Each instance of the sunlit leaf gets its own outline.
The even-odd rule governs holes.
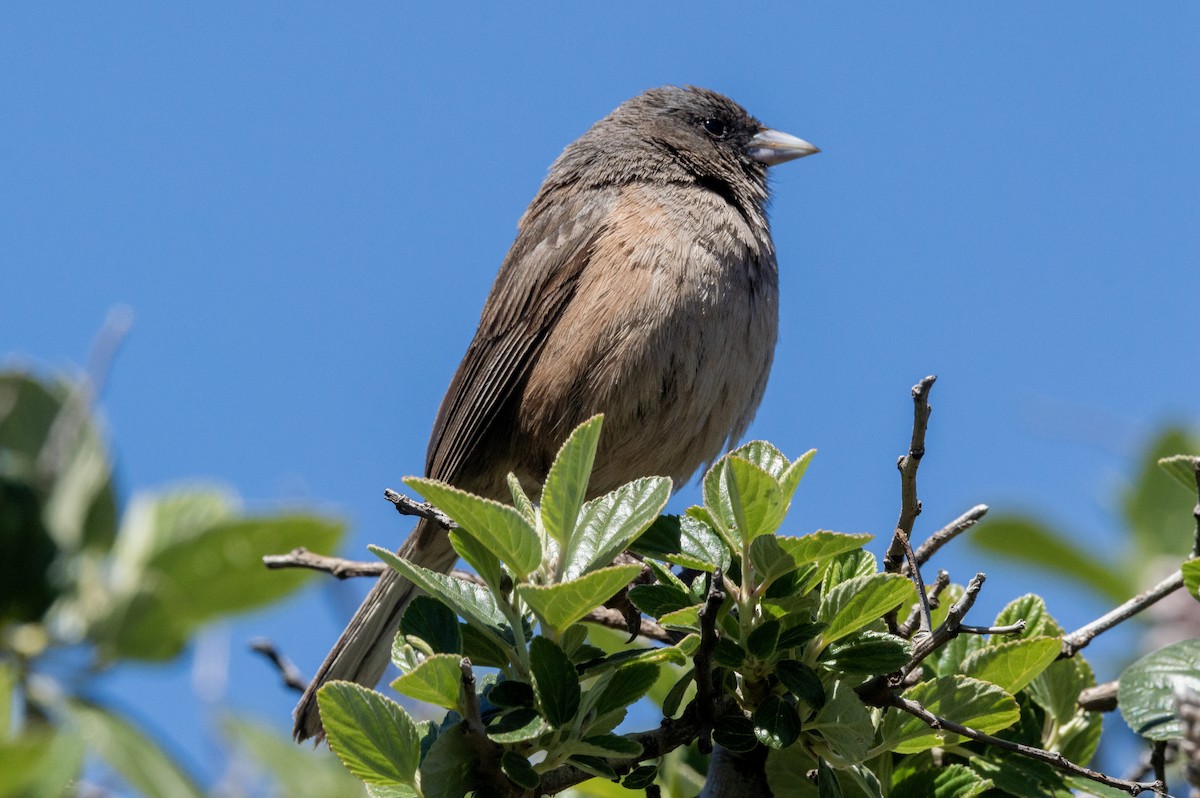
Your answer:
[[[1129,727],[1136,733],[1153,740],[1179,739],[1183,736],[1176,708],[1176,692],[1200,693],[1200,637],[1172,644],[1146,655],[1121,672],[1118,699],[1121,713]]]

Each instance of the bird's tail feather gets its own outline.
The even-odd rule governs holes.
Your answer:
[[[403,613],[408,604],[418,592],[417,587],[391,568],[380,577],[339,638],[303,694],[294,712],[294,737],[299,742],[314,736],[319,740],[324,734],[317,706],[316,693],[325,683],[335,680],[347,680],[369,687],[374,687],[383,674],[390,660],[391,647]],[[431,521],[422,520],[397,554],[423,567],[445,573],[452,567],[457,556],[449,544],[447,535]]]

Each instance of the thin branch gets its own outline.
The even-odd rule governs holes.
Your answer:
[[[391,489],[385,489],[384,494],[385,498],[394,505],[399,514],[409,516],[414,516],[430,520],[447,530],[457,528],[457,524],[447,515],[429,502],[420,502]]]
[[[1080,693],[1077,702],[1078,706],[1086,711],[1105,712],[1110,712],[1118,709],[1118,701],[1119,681],[1114,680],[1106,683],[1083,689]]]
[[[510,781],[504,774],[501,768],[502,748],[487,736],[487,731],[482,719],[479,699],[476,689],[476,681],[469,658],[463,657],[460,661],[460,701],[463,712],[462,731],[465,736],[478,755],[481,776],[485,782],[506,796],[514,798],[524,795],[525,791]]]
[[[897,627],[896,634],[907,639],[910,638],[917,629],[922,618],[922,605],[914,604],[907,619]],[[934,583],[929,589],[929,605],[931,609],[937,609],[940,605],[940,595],[949,584],[949,573],[943,569],[939,571]]]
[[[1194,476],[1197,493],[1197,502],[1193,509],[1193,514],[1195,525],[1194,538],[1192,552],[1192,557],[1200,557],[1200,458],[1194,456],[1191,460],[1194,472]]]
[[[919,565],[924,565],[939,550],[946,544],[978,523],[988,511],[987,505],[980,504],[973,507],[950,523],[934,533],[916,549],[916,560]],[[907,563],[901,568],[901,573],[907,573],[909,567]]]
[[[1097,636],[1139,613],[1171,593],[1183,586],[1183,575],[1179,570],[1152,588],[1139,594],[1106,614],[1064,637],[1062,643],[1062,651],[1060,658],[1071,657],[1084,648]]]
[[[304,568],[328,573],[339,579],[358,577],[377,577],[387,570],[388,566],[382,562],[370,562],[356,561],[316,554],[303,547],[299,547],[286,554],[264,555],[262,559],[265,566],[270,570],[293,568]]]
[[[276,648],[272,641],[262,637],[253,639],[250,643],[250,649],[262,655],[270,661],[280,674],[283,683],[286,687],[299,693],[303,693],[308,684],[294,664]]]
[[[721,589],[723,575],[719,568],[712,573],[705,604],[699,611],[699,616],[701,631],[701,641],[695,657],[695,679],[697,688],[696,703],[700,723],[699,732],[698,747],[701,753],[708,754],[712,751],[711,735],[713,720],[713,695],[712,656],[717,644],[716,621],[720,607],[726,595]]]
[[[1018,634],[1024,631],[1026,627],[1026,623],[1023,618],[1012,624],[1001,626],[976,626],[961,624],[959,628],[960,632],[965,634],[994,635],[1005,635]]]
[[[891,544],[884,558],[884,567],[886,572],[898,572],[904,558],[903,540],[911,536],[916,517],[920,514],[921,508],[916,489],[916,476],[920,461],[925,452],[925,437],[931,409],[927,397],[937,377],[930,375],[921,380],[912,390],[914,417],[911,441],[908,453],[899,459],[897,465],[901,475],[902,498],[901,509]]]
[[[1153,743],[1150,761],[1151,767],[1156,780],[1163,784],[1162,792],[1166,794],[1167,790],[1165,775],[1166,765],[1166,756],[1168,741],[1164,740],[1158,740]]]
[[[915,716],[935,730],[944,730],[1043,762],[1063,771],[1127,792],[1134,797],[1148,790],[1158,795],[1166,795],[1165,786],[1161,780],[1147,783],[1114,778],[1071,762],[1059,753],[1017,743],[987,734],[935,715],[919,703],[896,695],[892,695],[890,705]]]

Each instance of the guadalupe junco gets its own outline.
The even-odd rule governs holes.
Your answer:
[[[606,414],[589,493],[598,496],[642,475],[670,475],[678,486],[745,431],[764,392],[777,335],[777,265],[766,214],[766,167],[818,152],[809,142],[766,128],[730,99],[706,89],[666,87],[650,90],[622,104],[564,150],[518,224],[518,233],[484,305],[477,331],[442,401],[428,448],[425,474],[471,492],[500,499],[506,495],[505,476],[512,471],[529,487],[538,485],[570,430],[596,413]],[[392,570],[381,576],[320,668],[296,709],[294,735],[301,740],[322,733],[315,693],[327,680],[344,679],[373,687],[385,670],[400,617],[415,588]],[[398,552],[430,570],[449,571],[456,557],[443,530],[423,520]]]

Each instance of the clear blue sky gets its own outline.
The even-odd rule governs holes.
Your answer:
[[[364,556],[367,542],[397,543],[407,531],[380,494],[422,468],[429,426],[523,209],[559,150],[620,101],[652,85],[691,83],[726,92],[766,123],[816,143],[822,154],[774,170],[772,217],[781,270],[782,326],[774,373],[750,436],[768,438],[790,454],[819,448],[790,519],[790,530],[872,531],[885,539],[898,510],[896,463],[912,421],[907,389],[925,373],[938,373],[928,457],[920,473],[926,533],[979,501],[999,509],[1036,508],[1103,545],[1114,536],[1113,493],[1145,433],[1164,420],[1200,421],[1197,303],[1200,298],[1200,6],[1187,3],[777,3],[770,6],[692,3],[583,5],[435,4],[29,4],[4,8],[0,30],[0,349],[59,366],[80,362],[110,306],[128,303],[137,319],[104,395],[124,494],[202,478],[228,483],[256,510],[301,504],[343,514],[353,525],[347,555]],[[292,604],[208,634],[202,647],[219,672],[229,647],[229,682],[205,707],[179,694],[191,690],[192,664],[139,669],[103,683],[108,695],[163,732],[199,774],[215,774],[214,736],[202,729],[213,707],[247,708],[285,727],[293,698],[244,646],[251,635],[268,634],[310,674],[366,586],[326,584]],[[979,566],[989,572],[980,618],[1046,580],[982,561],[963,548],[941,562],[962,582]],[[1073,593],[1051,593],[1051,610],[1071,627],[1104,608]]]

